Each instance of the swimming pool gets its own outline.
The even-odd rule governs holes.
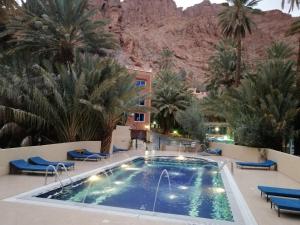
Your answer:
[[[101,172],[97,174],[77,181],[72,185],[65,186],[63,189],[59,188],[40,194],[33,196],[37,198],[76,203],[105,206],[130,209],[147,212],[156,212],[166,214],[182,215],[197,218],[204,218],[230,222],[234,222],[234,218],[218,165],[216,162],[212,162],[202,159],[194,158],[172,157],[150,157],[148,158],[140,157],[122,164]]]

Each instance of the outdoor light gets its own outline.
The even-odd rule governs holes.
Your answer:
[[[155,121],[153,121],[153,125],[157,125],[157,122]]]
[[[150,128],[150,126],[149,125],[145,125],[145,129],[149,130]]]
[[[220,131],[220,128],[219,127],[215,127],[215,131],[218,132]]]

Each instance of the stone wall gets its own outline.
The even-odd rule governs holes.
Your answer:
[[[277,162],[278,167],[278,171],[296,181],[300,183],[300,157],[277,151],[270,149],[265,149],[266,151],[267,159],[272,160]],[[257,162],[261,160],[259,149],[229,144],[217,143],[211,143],[211,148],[218,148],[222,149],[223,156],[233,159],[243,161],[250,161]]]
[[[37,146],[26,147],[6,149],[0,149],[0,176],[4,175],[9,173],[9,162],[13,160],[23,159],[26,160],[31,157],[36,156],[40,156],[48,160],[53,161],[62,161],[67,160],[67,152],[71,150],[85,148],[91,151],[95,152],[99,152],[101,147],[101,142],[94,141],[96,142],[79,142],[65,143],[49,145]]]

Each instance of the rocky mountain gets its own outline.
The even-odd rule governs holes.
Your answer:
[[[118,55],[119,60],[126,65],[136,66],[156,71],[158,67],[159,54],[163,48],[168,48],[175,52],[175,64],[178,69],[183,69],[192,74],[198,80],[203,82],[206,78],[209,58],[213,55],[215,46],[221,38],[220,31],[218,27],[218,15],[226,6],[218,4],[211,4],[209,0],[206,0],[201,3],[187,9],[177,8],[174,0],[125,0],[121,2],[118,0],[90,0],[92,7],[98,11],[98,17],[110,19],[109,29],[116,34],[121,46]],[[253,63],[258,60],[263,60],[266,48],[275,40],[280,40],[285,41],[297,48],[297,37],[286,37],[285,33],[293,20],[291,16],[278,10],[263,12],[256,10],[251,15],[256,24],[253,34],[248,36],[244,41],[244,59],[248,62]]]

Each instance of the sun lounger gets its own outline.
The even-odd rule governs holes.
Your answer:
[[[125,149],[119,148],[115,146],[113,146],[113,151],[114,153],[119,152],[129,151],[127,150],[129,149]]]
[[[77,160],[96,161],[101,160],[102,157],[98,155],[88,155],[80,153],[74,150],[72,151],[70,151],[67,153],[68,159]]]
[[[276,169],[277,163],[271,160],[265,160],[267,161],[257,163],[253,162],[236,162],[236,165],[239,167],[244,168],[242,167],[253,168],[266,168],[271,169],[273,166],[275,170]]]
[[[86,149],[82,149],[82,154],[89,155],[99,155],[100,157],[107,158],[110,156],[108,153],[99,153],[91,152]]]
[[[280,188],[276,187],[262,186],[258,186],[258,188],[261,192],[261,195],[265,194],[267,198],[268,201],[270,195],[271,196],[284,197],[293,198],[299,198],[300,200],[300,189],[296,189]]]
[[[206,152],[207,153],[211,155],[221,156],[222,154],[222,150],[217,148],[215,149],[207,149]]]
[[[56,167],[60,164],[62,164],[68,169],[74,168],[72,169],[74,169],[75,164],[72,162],[54,162],[48,161],[40,157],[32,157],[27,160],[32,164],[36,165],[40,165],[47,166],[52,165]]]
[[[289,211],[300,212],[300,199],[294,199],[280,198],[272,197],[271,200],[271,208],[277,208],[278,212],[278,217],[280,217],[281,210],[285,210]]]
[[[14,161],[10,161],[10,173],[13,174],[19,174],[23,172],[32,173],[46,173],[47,169],[48,169],[49,174],[55,175],[54,174],[55,170],[54,168],[42,165],[34,165],[29,163],[24,160],[12,160]]]

